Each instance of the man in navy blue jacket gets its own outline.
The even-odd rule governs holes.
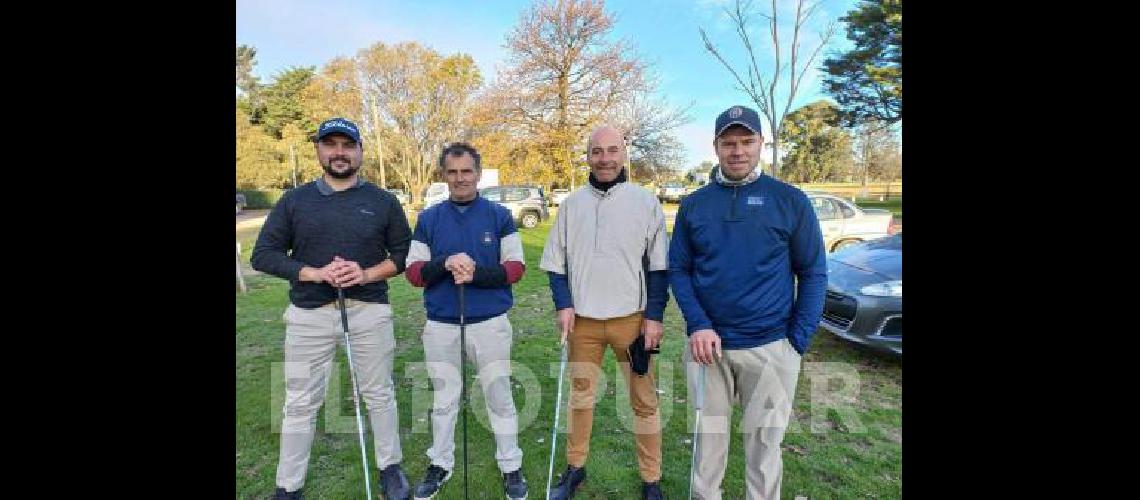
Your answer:
[[[510,387],[512,330],[507,314],[513,303],[511,288],[525,273],[522,242],[508,208],[479,196],[477,184],[481,174],[480,154],[466,143],[455,143],[444,149],[439,157],[439,168],[449,187],[450,199],[424,210],[418,218],[407,258],[406,277],[413,286],[423,287],[427,320],[422,337],[427,368],[434,388],[432,419],[433,443],[427,454],[431,462],[424,479],[415,488],[415,499],[429,499],[435,497],[449,477],[454,466],[454,430],[459,410],[461,385],[460,349],[464,349],[477,368],[486,400],[486,408],[496,442],[496,459],[502,475],[505,495],[508,499],[526,499],[527,486],[522,474],[522,452],[517,443],[517,413]],[[460,346],[458,285],[465,285],[464,313],[466,345]]]
[[[711,182],[683,200],[677,215],[669,251],[669,277],[674,295],[686,321],[689,344],[685,354],[690,395],[698,390],[700,363],[706,371],[703,388],[705,395],[693,492],[695,498],[719,500],[727,454],[733,401],[739,401],[745,412],[741,421],[746,463],[746,499],[779,499],[782,479],[781,443],[790,414],[801,361],[820,319],[827,284],[825,254],[820,227],[808,198],[801,190],[756,170],[764,140],[757,112],[744,106],[733,106],[716,118],[714,144],[720,165],[712,171]]]

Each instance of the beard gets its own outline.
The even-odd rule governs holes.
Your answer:
[[[327,164],[322,164],[322,167],[325,173],[336,179],[346,179],[351,177],[356,174],[360,167],[356,166],[352,166],[351,162],[348,158],[342,157],[333,157],[335,158],[330,158]],[[338,160],[342,160],[348,163],[349,167],[345,171],[338,172],[332,169],[332,163]]]

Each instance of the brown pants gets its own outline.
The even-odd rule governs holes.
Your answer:
[[[568,338],[572,389],[569,403],[567,461],[570,466],[584,467],[588,456],[598,377],[602,373],[601,364],[607,345],[613,351],[629,390],[630,402],[634,415],[634,430],[640,474],[643,481],[658,482],[661,475],[661,433],[657,396],[651,363],[649,374],[642,376],[632,375],[626,350],[639,334],[643,316],[640,312],[624,317],[600,320],[576,316],[574,332]]]

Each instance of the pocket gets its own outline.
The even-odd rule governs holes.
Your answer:
[[[500,342],[508,349],[512,346],[513,340],[513,328],[506,313],[504,313],[497,318],[495,332]]]
[[[282,317],[286,325],[287,329],[303,335],[313,335],[312,331],[324,329],[325,325],[324,317],[319,313],[320,309],[306,309],[290,304],[286,309]]]
[[[370,304],[363,306],[368,309],[368,318],[369,322],[379,329],[382,329],[392,322],[392,313],[391,306],[386,304]]]
[[[787,349],[791,354],[798,358],[803,356],[797,351],[789,338],[785,336],[784,341],[786,343]]]

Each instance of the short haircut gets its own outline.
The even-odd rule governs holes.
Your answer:
[[[473,158],[475,170],[481,173],[481,158],[478,152],[474,147],[467,143],[461,142],[456,142],[449,145],[442,150],[439,157],[438,164],[440,170],[444,170],[445,160],[448,156],[455,157],[460,157],[464,155],[469,155]]]

